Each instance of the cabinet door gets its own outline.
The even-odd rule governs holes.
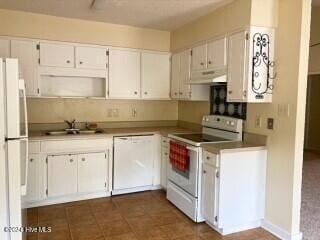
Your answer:
[[[189,85],[190,77],[190,61],[191,57],[190,50],[185,50],[187,51],[182,52],[180,56],[180,74],[179,91],[179,95],[181,99],[189,99],[191,94],[190,91],[190,83]]]
[[[99,153],[94,153],[82,154],[78,155],[78,192],[82,193],[87,192],[92,192],[102,190],[106,190],[107,188],[108,165],[107,154],[103,152]]]
[[[68,195],[77,193],[77,155],[58,155],[56,156],[48,156],[48,181],[47,183],[48,197],[54,197]]]
[[[140,98],[140,53],[135,51],[131,51],[111,49],[109,52],[109,96],[115,98]]]
[[[191,66],[192,70],[199,70],[207,68],[207,44],[199,46],[193,48],[192,51],[192,62]]]
[[[171,98],[176,99],[180,98],[179,97],[179,93],[180,75],[180,53],[172,55],[171,64],[171,89],[170,94],[171,92]]]
[[[33,41],[21,40],[11,40],[11,54],[12,58],[18,58],[20,70],[20,78],[23,78],[25,80],[26,88],[26,96],[38,96],[38,59],[37,42]]]
[[[27,193],[26,198],[28,202],[35,201],[39,201],[41,198],[41,187],[40,178],[43,173],[43,169],[41,167],[40,157],[39,154],[29,154],[28,165],[28,172],[27,189]]]
[[[244,100],[245,90],[244,88],[245,84],[246,70],[246,66],[247,50],[246,31],[233,34],[229,37],[228,44],[228,60],[227,83],[227,101],[231,101],[240,102]]]
[[[69,45],[52,43],[40,43],[40,65],[44,66],[59,67],[68,67],[72,68],[75,66],[74,61],[74,47],[73,45]]]
[[[156,98],[161,99],[168,99],[170,96],[170,56],[167,54],[145,53],[141,53],[141,82],[142,90],[141,88],[142,98],[148,99],[152,98],[152,99]]]
[[[208,68],[219,69],[225,68],[227,65],[227,51],[226,53],[227,46],[227,42],[226,38],[222,38],[224,39],[217,40],[212,42],[208,44],[208,58],[207,60]]]
[[[203,164],[202,185],[202,213],[205,219],[211,223],[215,225],[216,225],[216,221],[215,218],[217,215],[216,207],[217,203],[217,192],[216,185],[217,187],[216,174],[217,168],[207,164]]]
[[[90,47],[86,47],[78,46],[80,47],[76,47],[76,67],[78,68],[91,69],[103,69],[103,70],[107,69],[107,49],[102,48]]]
[[[0,39],[0,57],[3,58],[10,58],[10,40],[6,39]]]

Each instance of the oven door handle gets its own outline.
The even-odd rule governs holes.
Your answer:
[[[191,151],[197,152],[198,150],[198,149],[194,147],[186,146],[187,149]]]

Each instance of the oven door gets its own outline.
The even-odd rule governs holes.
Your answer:
[[[170,162],[170,159],[169,161],[167,169],[168,179],[169,180],[176,185],[193,196],[198,198],[198,182],[199,160],[199,156],[200,148],[185,144],[186,145],[188,150],[189,150],[190,161],[189,170],[187,173],[181,172],[173,167]],[[185,143],[179,142],[177,143],[181,144]],[[169,140],[172,141],[174,140]]]

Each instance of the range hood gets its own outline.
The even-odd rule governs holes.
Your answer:
[[[226,83],[227,81],[226,73],[226,69],[213,70],[211,69],[206,69],[204,70],[197,70],[191,71],[190,85],[191,84],[209,84],[222,83]]]

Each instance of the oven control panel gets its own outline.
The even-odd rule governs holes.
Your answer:
[[[218,115],[204,115],[202,121],[202,126],[205,127],[213,128],[217,129],[230,131],[237,132],[242,132],[242,129],[243,121],[244,120],[235,118],[222,116]]]

